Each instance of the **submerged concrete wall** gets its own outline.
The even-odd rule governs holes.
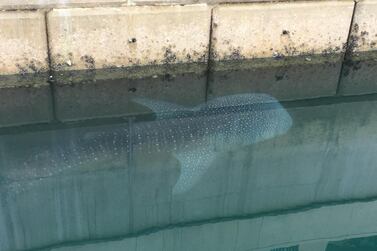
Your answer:
[[[375,226],[377,203],[373,201],[364,203],[353,203],[341,205],[336,205],[305,211],[272,216],[259,217],[252,219],[243,219],[181,227],[163,230],[157,232],[119,240],[81,244],[49,249],[53,251],[99,251],[112,250],[116,251],[127,250],[162,250],[211,250],[226,251],[230,250],[245,251],[297,250],[304,251],[325,251],[330,241],[377,235],[377,227]],[[284,249],[298,245],[299,249]]]
[[[209,221],[231,217],[244,217],[260,213],[280,214],[283,209],[312,208],[315,203],[326,204],[376,198],[377,184],[375,180],[377,156],[375,152],[377,145],[376,129],[377,125],[377,101],[366,100],[321,105],[295,104],[287,109],[293,121],[293,125],[287,133],[262,142],[227,151],[216,150],[216,156],[205,174],[184,194],[173,194],[172,190],[178,179],[182,166],[170,151],[163,150],[174,146],[173,142],[162,145],[160,152],[150,150],[156,142],[153,137],[140,147],[136,142],[129,146],[133,138],[129,133],[146,124],[153,128],[155,121],[142,121],[98,126],[94,125],[61,130],[29,131],[27,133],[0,135],[0,189],[0,251],[29,250],[68,242],[110,239],[160,227]],[[266,217],[261,221],[250,223],[243,221],[212,231],[211,224],[182,229],[188,239],[176,239],[179,246],[171,250],[198,250],[208,243],[214,246],[213,250],[233,250],[227,246],[214,248],[222,239],[215,235],[228,231],[224,238],[241,238],[236,241],[226,240],[228,244],[237,244],[236,250],[251,250],[273,246],[294,245],[302,241],[339,238],[343,236],[372,233],[376,231],[375,216],[375,202],[360,209],[351,205],[349,210],[343,210],[343,206],[336,207],[330,212],[320,209],[313,214],[308,211],[288,216]],[[170,128],[178,132],[183,131],[188,123],[180,117],[171,117],[167,120],[175,126]],[[150,245],[140,250],[160,250],[160,246],[156,246],[144,238],[154,237],[159,243],[164,239],[158,234],[141,237],[140,242]],[[77,250],[95,250],[91,245]],[[218,120],[218,115],[208,116],[209,120]],[[145,132],[151,134],[156,131],[152,129]],[[114,139],[118,150],[113,149]],[[209,242],[199,240],[207,237]],[[240,236],[235,232],[240,227]],[[166,123],[159,124],[167,129]],[[261,129],[255,125],[255,131]]]

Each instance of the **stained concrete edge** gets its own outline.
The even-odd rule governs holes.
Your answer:
[[[213,11],[212,53],[214,61],[241,59],[266,58],[271,58],[279,56],[293,56],[334,53],[340,53],[344,52],[347,42],[347,38],[354,8],[354,3],[349,1],[322,1],[320,2],[298,2],[264,3],[238,4],[216,6]]]
[[[48,60],[45,15],[43,11],[18,11],[14,12],[0,12],[0,76],[3,75],[24,74],[45,72],[49,70]]]
[[[96,7],[105,6],[118,7],[122,5],[127,6],[140,5],[138,6],[151,5],[149,6],[167,5],[198,4],[202,3],[212,5],[218,4],[237,3],[250,3],[271,2],[271,0],[63,0],[47,0],[43,1],[39,0],[2,0],[0,3],[0,10],[27,10],[38,9],[61,8],[69,8],[73,7],[77,8],[86,7]],[[275,0],[272,2],[284,2],[288,0]],[[325,0],[305,0],[308,1],[327,1]],[[345,1],[343,0],[332,0],[335,1]],[[352,1],[354,0],[347,0]]]
[[[36,0],[2,0],[0,3],[0,10],[27,10],[40,9],[59,8],[82,7],[88,7],[111,6],[120,6],[125,3],[127,3],[127,0],[63,0],[65,1],[59,0],[48,0],[44,1]]]
[[[62,71],[101,69],[148,65],[207,62],[210,43],[211,6],[200,4],[179,6],[135,6],[106,8],[102,7],[92,8],[54,9],[47,14],[47,24],[49,48],[49,53],[51,61],[50,70]],[[287,56],[294,56],[303,54],[332,53],[341,53],[346,40],[346,36],[352,13],[353,1],[322,1],[317,3],[298,2],[282,3],[265,3],[226,5],[215,7],[213,18],[212,51],[214,55],[219,55],[219,60],[226,59],[245,59],[250,58],[249,51],[260,51],[253,56],[257,58],[267,58],[282,54],[288,49]],[[221,29],[226,30],[232,26],[232,15],[234,7],[242,12],[238,13],[244,18],[247,25],[238,25],[223,34],[231,36],[243,36],[248,34],[242,34],[243,29],[248,30],[248,25],[253,25],[253,21],[259,22],[261,17],[271,16],[273,25],[270,32],[276,34],[276,48],[268,48],[267,54],[265,46],[259,47],[257,39],[249,45],[242,46],[245,40],[232,43],[219,33]],[[326,10],[330,8],[326,15],[337,11],[336,16],[341,18],[341,22],[336,18],[330,19],[337,23],[332,25],[329,33],[335,33],[330,36],[326,33],[326,27],[322,28],[318,34],[313,32],[310,22],[303,22],[297,31],[289,31],[276,25],[279,18],[273,16],[287,16],[291,10],[305,10],[307,15],[314,11],[313,18],[318,17],[320,11]],[[322,43],[310,40],[312,34],[314,36],[320,35],[326,38]],[[300,37],[306,37],[311,41],[306,46],[300,47]],[[15,74],[14,70],[1,69],[0,74]],[[265,37],[266,31],[256,29],[252,32]],[[254,20],[253,9],[257,9],[261,14]],[[234,48],[243,47],[244,51],[229,51],[230,47]],[[21,12],[3,12],[2,15],[16,15]],[[224,14],[229,12],[230,17],[219,14],[217,9],[224,10]],[[19,59],[10,58],[2,61],[15,61]],[[32,41],[46,46],[44,41]],[[216,22],[222,22],[220,27],[215,28]],[[2,44],[9,41],[6,36]],[[288,25],[293,23],[286,18]],[[232,46],[224,45],[228,41]],[[286,8],[278,10],[282,6]],[[29,39],[35,40],[35,36]]]
[[[176,6],[103,8],[55,9],[48,13],[47,23],[49,34],[49,46],[51,58],[52,68],[57,71],[114,68],[121,68],[133,66],[174,64],[181,63],[200,63],[208,61],[208,57],[211,11],[207,5],[186,5],[184,6]]]
[[[373,93],[377,92],[377,12],[377,2],[373,0],[359,0],[356,5],[353,21],[348,43],[349,44],[343,65],[343,70],[341,75],[341,79],[339,87],[339,95],[349,95]]]
[[[214,63],[208,72],[246,66],[260,67],[271,61],[274,66],[295,65],[299,62],[305,65],[315,64],[317,56],[341,61],[347,44],[352,46],[352,41],[347,41],[347,36],[354,6],[353,0],[330,1],[307,2],[307,1],[264,3],[224,4],[212,6],[203,4],[176,6],[138,6],[54,9],[48,12],[46,24],[44,18],[46,11],[3,11],[0,15],[40,15],[40,19],[47,28],[39,29],[41,36],[34,43],[43,47],[41,61],[46,64],[36,69],[33,64],[27,63],[17,71],[1,68],[0,75],[19,74],[53,71],[59,72],[54,76],[69,76],[68,82],[78,82],[82,77],[91,79],[94,68],[97,72],[95,77],[102,76],[99,72],[121,72],[122,77],[153,75],[145,72],[128,74],[128,69],[162,65],[164,73],[168,72],[169,66],[191,64],[207,64],[210,46],[212,52],[210,61]],[[277,44],[268,49],[265,42],[259,45],[257,39],[244,47],[240,45],[246,41],[230,41],[225,37],[240,34],[241,38],[245,35],[242,29],[250,29],[261,36],[271,35],[270,41]],[[221,13],[231,13],[237,9],[237,19],[242,17],[247,25],[232,26],[229,22],[234,21],[231,15],[221,16]],[[295,19],[299,19],[302,11],[311,18],[292,30],[289,26]],[[271,15],[269,31],[253,26],[253,22],[260,23]],[[367,15],[369,8],[365,7],[355,13],[355,19]],[[374,1],[362,0],[357,4],[360,8],[364,5],[374,5]],[[333,21],[328,25],[323,25],[314,32],[312,27],[322,24],[326,16],[326,22]],[[6,59],[15,65],[26,57],[18,59]],[[70,72],[88,71],[92,74],[77,75]],[[102,21],[107,12],[112,15],[107,21]],[[10,87],[9,83],[2,81],[0,87]],[[47,53],[47,44],[43,41],[49,37],[49,50]],[[2,36],[3,42],[10,43],[6,36]],[[287,57],[295,60],[274,60]],[[132,56],[122,57],[123,51]],[[210,39],[210,25],[214,30]],[[50,66],[48,62],[48,52],[51,57]],[[317,41],[312,36],[323,37]],[[35,40],[38,36],[32,35],[30,39]],[[243,60],[255,60],[244,64]],[[156,21],[152,23],[148,22],[151,18]],[[221,29],[230,31],[220,33]],[[172,21],[166,26],[166,20]],[[328,95],[334,95],[332,89]],[[373,41],[366,45],[373,46]],[[351,90],[350,94],[359,92]],[[258,9],[258,15],[253,14]],[[20,55],[26,55],[21,50]],[[339,74],[337,69],[333,74]],[[292,13],[294,19],[289,18]],[[373,18],[369,22],[376,22]],[[122,29],[125,25],[129,29]],[[3,53],[9,57],[10,53]],[[164,41],[167,36],[169,41]],[[277,22],[278,19],[285,22]],[[44,33],[48,30],[48,36]],[[240,47],[244,50],[236,50]],[[333,76],[334,82],[337,76]]]

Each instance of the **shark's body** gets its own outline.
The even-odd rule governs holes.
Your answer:
[[[263,94],[243,94],[217,98],[206,103],[193,108],[188,108],[164,102],[145,99],[136,99],[135,102],[146,106],[155,112],[157,120],[131,123],[128,127],[91,134],[85,138],[69,144],[65,148],[60,147],[41,156],[33,156],[23,164],[29,171],[38,169],[39,176],[47,177],[67,170],[98,166],[98,164],[111,166],[115,162],[120,163],[136,152],[141,152],[145,154],[162,152],[170,153],[180,161],[180,175],[173,189],[174,194],[184,193],[192,188],[209,168],[219,152],[230,151],[242,146],[250,145],[285,133],[292,125],[291,117],[286,111],[273,97]],[[48,171],[43,176],[43,169],[36,163],[42,163]]]

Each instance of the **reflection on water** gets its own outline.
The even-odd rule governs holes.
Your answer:
[[[377,250],[372,237],[377,234],[377,204],[375,200],[377,194],[376,169],[377,125],[377,100],[372,96],[358,98],[330,99],[302,102],[287,102],[282,105],[273,97],[260,93],[245,93],[215,98],[205,103],[190,107],[148,98],[134,97],[131,101],[153,111],[153,117],[135,115],[120,122],[96,124],[78,124],[68,128],[40,128],[18,133],[3,133],[0,138],[0,250],[123,250],[320,250]]]

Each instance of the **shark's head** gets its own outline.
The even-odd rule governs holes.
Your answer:
[[[289,130],[292,125],[292,118],[283,106],[273,97],[269,95],[261,93],[250,93],[248,94],[242,94],[220,97],[208,102],[207,105],[210,108],[217,108],[222,107],[226,108],[232,112],[233,116],[231,116],[231,127],[228,135],[234,139],[229,141],[239,145],[249,145],[272,138],[285,133]]]
[[[274,98],[266,94],[249,94],[250,105],[250,109],[245,113],[245,117],[240,119],[244,120],[243,123],[247,124],[246,129],[248,131],[245,136],[246,141],[247,144],[254,143],[261,141],[267,140],[286,133],[290,129],[292,125],[292,119],[290,115],[284,107]]]

